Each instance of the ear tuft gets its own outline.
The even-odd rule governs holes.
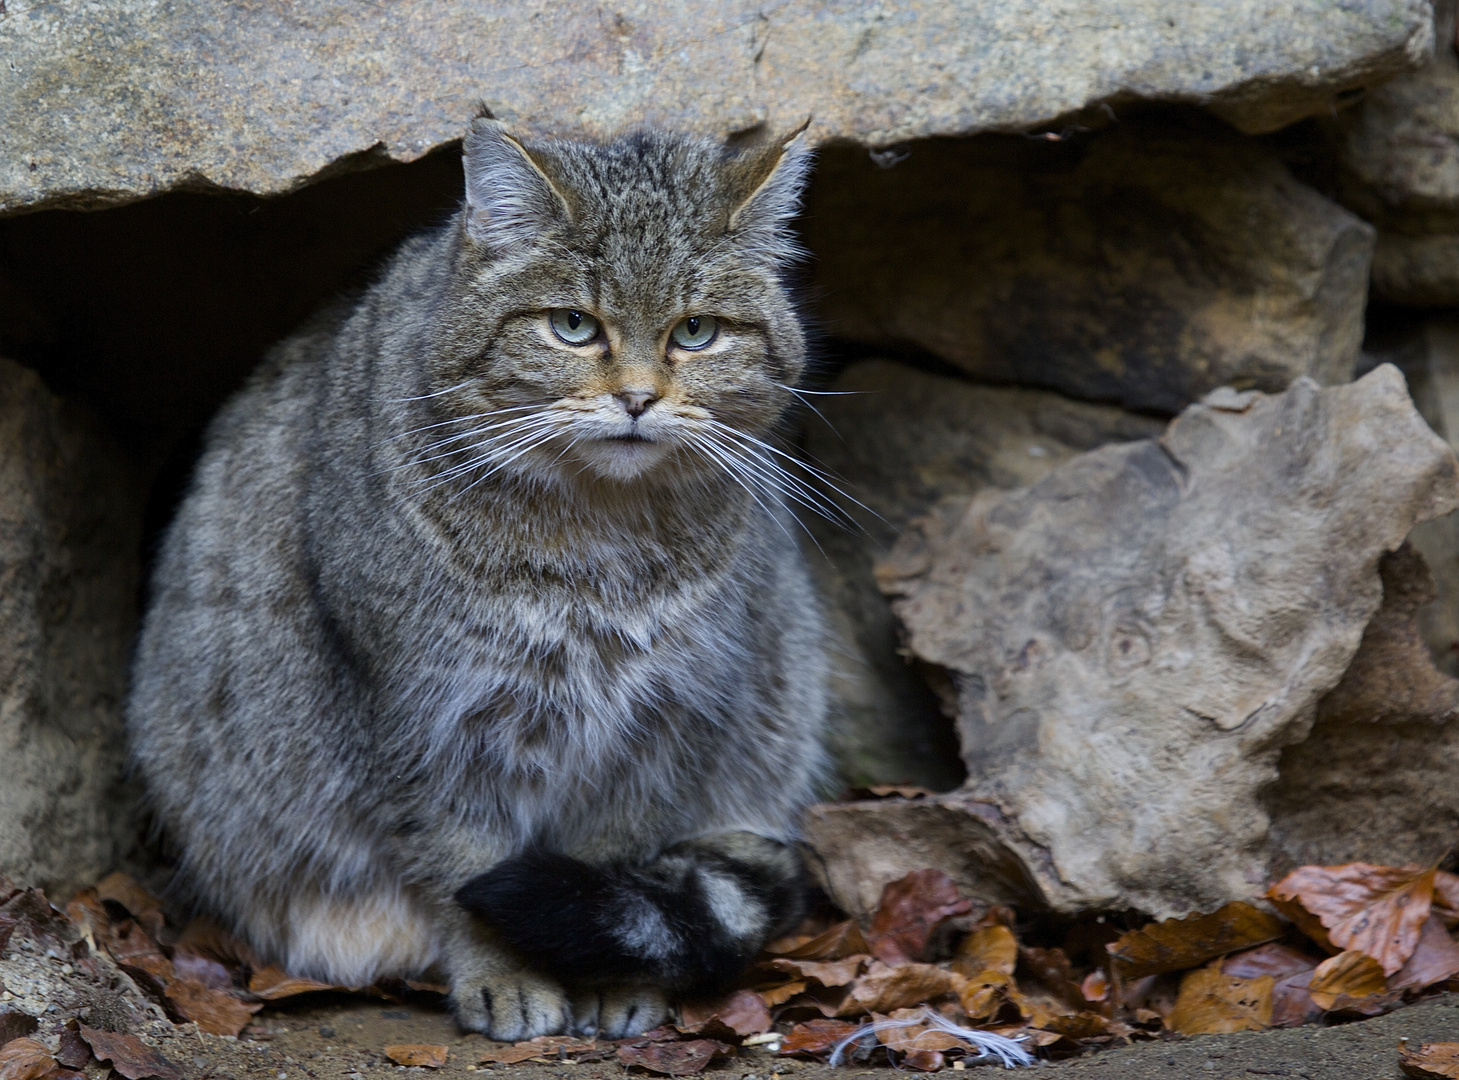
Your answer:
[[[572,215],[566,200],[528,148],[483,106],[482,111],[472,122],[463,144],[468,237],[496,251],[534,243],[550,232],[572,223]]]
[[[765,140],[740,153],[736,161],[737,186],[742,193],[728,220],[728,232],[740,241],[743,250],[772,264],[782,265],[802,257],[804,252],[789,227],[799,211],[803,193],[813,161],[813,154],[805,140],[805,133],[810,123],[809,118],[796,129],[778,138]]]

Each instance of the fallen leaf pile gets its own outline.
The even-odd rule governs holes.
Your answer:
[[[1459,923],[1459,877],[1430,868],[1354,865],[1300,868],[1270,888],[1267,897],[1276,912],[1237,902],[1219,910],[1121,932],[1101,918],[1073,924],[1058,943],[1020,941],[1013,912],[998,907],[976,914],[943,874],[926,870],[890,884],[866,930],[851,920],[772,943],[754,969],[751,986],[785,1030],[780,1053],[822,1057],[874,1022],[901,1019],[908,1025],[853,1042],[859,1061],[879,1052],[898,1066],[932,1071],[978,1052],[967,1040],[915,1020],[928,1008],[953,1025],[1010,1036],[1055,1057],[1087,1048],[1172,1033],[1190,1035],[1342,1021],[1382,1013],[1431,989],[1459,989],[1459,946],[1451,932]]]
[[[1271,911],[1238,901],[1216,911],[1124,930],[1100,916],[1066,925],[1020,920],[1006,907],[976,909],[939,870],[922,870],[889,884],[868,923],[820,917],[767,946],[738,988],[720,998],[683,1003],[676,1023],[621,1041],[552,1035],[514,1044],[478,1043],[476,1064],[614,1061],[657,1076],[688,1077],[748,1046],[824,1060],[886,1063],[926,1072],[1023,1049],[1053,1058],[1138,1039],[1337,1022],[1382,1013],[1433,989],[1459,989],[1459,876],[1430,868],[1357,864],[1300,867],[1267,890]],[[263,965],[244,944],[205,919],[169,927],[157,901],[126,875],[115,874],[77,894],[61,913],[37,890],[20,891],[0,878],[0,960],[17,948],[65,967],[93,985],[39,1031],[36,1017],[0,1006],[0,1080],[80,1080],[89,1065],[107,1065],[124,1080],[181,1080],[181,1073],[158,1048],[131,1032],[156,1023],[192,1023],[213,1034],[239,1035],[267,1002],[328,989],[393,998],[412,991],[445,992],[442,986],[418,983],[360,988],[330,986]],[[1402,1052],[1402,1068],[1411,1077],[1459,1077],[1459,1044],[1431,1044]],[[386,1057],[403,1066],[441,1068],[448,1058],[445,1046],[405,1044],[384,1047]],[[103,1024],[82,1007],[105,985],[121,996]]]

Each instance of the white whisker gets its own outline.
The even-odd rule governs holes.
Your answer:
[[[723,439],[718,445],[726,453],[732,454],[743,467],[758,477],[763,486],[789,498],[829,521],[842,527],[856,529],[857,523],[843,508],[775,462],[750,448],[732,444]]]
[[[793,543],[794,539],[776,514],[759,496],[752,485],[741,475],[741,471],[730,461],[715,451],[719,448],[705,438],[705,432],[694,432],[689,435],[691,441],[708,456],[719,463],[728,475],[739,484]]]
[[[391,403],[397,403],[422,400],[442,396],[464,388],[479,380],[472,378],[438,391],[426,394],[390,399]]]
[[[881,521],[886,521],[880,514],[843,489],[838,483],[838,478],[790,453],[785,452],[762,440],[749,435],[721,422],[712,419],[707,422],[719,433],[732,440],[742,440],[741,445],[748,443],[778,456],[804,470],[836,494],[871,514]]]

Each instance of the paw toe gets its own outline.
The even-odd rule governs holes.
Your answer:
[[[667,1000],[658,988],[647,986],[626,986],[613,988],[602,993],[598,1019],[599,1035],[609,1039],[630,1037],[639,1035],[663,1023],[668,1014]]]

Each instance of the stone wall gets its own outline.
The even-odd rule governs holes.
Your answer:
[[[137,838],[124,793],[119,708],[147,553],[185,483],[201,426],[265,350],[326,299],[359,284],[400,237],[443,218],[460,194],[459,136],[478,99],[527,133],[599,138],[649,123],[729,137],[811,121],[819,159],[799,227],[810,255],[800,281],[821,364],[791,441],[845,482],[859,530],[807,521],[808,547],[835,629],[836,753],[845,785],[914,784],[938,798],[839,803],[818,809],[809,827],[832,891],[852,911],[872,904],[883,880],[940,860],[973,895],[1065,908],[1118,903],[1166,913],[1236,894],[1245,875],[1295,859],[1371,851],[1324,832],[1316,789],[1376,802],[1376,787],[1322,773],[1344,757],[1322,749],[1359,731],[1391,752],[1424,757],[1414,780],[1448,809],[1452,676],[1459,673],[1459,531],[1414,478],[1439,476],[1453,458],[1406,410],[1407,393],[1438,437],[1459,436],[1459,219],[1453,4],[1417,0],[1050,3],[898,0],[871,6],[825,0],[768,11],[740,0],[625,8],[450,0],[405,21],[371,6],[122,3],[84,20],[43,4],[0,17],[0,356],[0,679],[0,872],[65,892],[113,865]],[[1118,476],[1146,478],[1170,505],[1120,494],[1151,529],[1221,531],[1220,511],[1182,518],[1178,457],[1197,476],[1214,444],[1174,449],[1178,436],[1267,406],[1290,401],[1311,441],[1247,454],[1237,478],[1258,495],[1249,512],[1292,524],[1305,504],[1291,490],[1333,464],[1362,477],[1330,486],[1333,503],[1383,505],[1323,548],[1310,529],[1284,546],[1233,521],[1233,567],[1281,566],[1288,608],[1323,584],[1341,640],[1261,739],[1213,737],[1245,770],[1221,813],[1239,814],[1242,843],[1226,862],[1209,858],[1209,836],[1133,854],[1097,845],[1137,843],[1139,823],[1176,812],[1147,791],[1125,819],[1077,834],[1048,823],[1088,808],[1029,731],[1077,688],[1059,737],[1091,752],[1128,710],[1111,688],[1140,668],[1158,603],[1104,627],[1098,666],[1077,642],[1073,614],[1109,581],[1079,571],[1073,545],[1032,577],[1029,623],[1066,646],[1036,702],[1013,690],[1036,659],[992,617],[1012,567],[937,549],[938,605],[916,609],[918,543],[990,520],[1038,533],[1039,515]],[[1149,682],[1131,766],[1208,753],[1199,737],[1172,739],[1158,680]],[[1088,558],[1132,558],[1155,542],[1106,512],[1077,520]],[[1258,675],[1234,661],[1189,704],[1194,716],[1226,717]],[[1400,656],[1433,693],[1385,714],[1373,658]],[[1410,828],[1413,856],[1428,858],[1457,826],[1440,813]],[[1368,458],[1317,421],[1334,408],[1374,434]],[[1163,535],[1173,582],[1192,538]],[[1255,569],[1231,594],[1249,614],[1260,591]],[[977,601],[953,620],[951,594]],[[987,716],[1016,718],[996,734]]]

